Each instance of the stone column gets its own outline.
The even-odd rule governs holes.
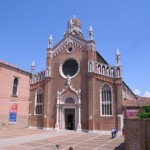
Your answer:
[[[60,127],[59,129],[59,105],[60,97],[60,93],[61,92],[57,91],[57,104],[56,105],[57,109],[56,113],[56,117],[55,130],[59,131]]]
[[[57,103],[57,107],[56,118],[55,130],[57,130],[58,132],[59,128],[59,105]]]
[[[79,102],[78,109],[78,120],[77,131],[81,132],[81,90],[79,88],[78,93],[78,101],[79,99],[78,104]]]
[[[77,131],[81,132],[81,105],[79,105],[78,108],[78,120]]]

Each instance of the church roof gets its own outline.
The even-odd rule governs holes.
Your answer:
[[[137,100],[127,100],[123,101],[123,106],[126,107],[139,107],[146,106],[150,106],[150,98],[137,96]]]
[[[134,95],[134,97],[138,98],[136,96],[126,83],[123,81],[123,85]]]
[[[105,64],[109,65],[107,61],[100,55],[98,51],[96,51],[97,56],[101,58],[104,62]]]

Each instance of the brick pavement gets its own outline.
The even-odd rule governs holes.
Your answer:
[[[124,149],[121,143],[125,142],[124,141],[124,137],[120,134],[119,133],[115,139],[110,139],[111,135],[108,133],[103,133],[105,132],[99,133],[89,133],[70,131],[58,131],[60,132],[34,129],[16,129],[10,130],[4,129],[6,130],[0,130],[0,150],[54,150],[54,147],[56,143],[60,144],[59,150],[68,150],[71,145],[75,150],[124,150]]]

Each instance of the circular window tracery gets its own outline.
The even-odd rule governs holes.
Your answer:
[[[67,50],[68,53],[71,53],[73,50],[72,46],[71,48],[70,46]]]
[[[78,64],[75,60],[71,59],[69,60],[67,60],[63,65],[62,70],[65,76],[69,75],[71,77],[77,73],[78,69]]]
[[[72,78],[78,73],[79,69],[79,62],[75,59],[72,58],[68,59],[61,64],[60,67],[60,74],[63,76],[61,77],[67,78],[68,75]]]

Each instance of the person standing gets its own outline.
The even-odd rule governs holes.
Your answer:
[[[111,130],[112,140],[115,136],[115,130],[112,126]]]
[[[124,137],[125,132],[124,134],[124,126],[122,129],[122,134]]]
[[[59,146],[60,146],[59,143],[57,143],[54,148],[54,150],[58,150]]]

